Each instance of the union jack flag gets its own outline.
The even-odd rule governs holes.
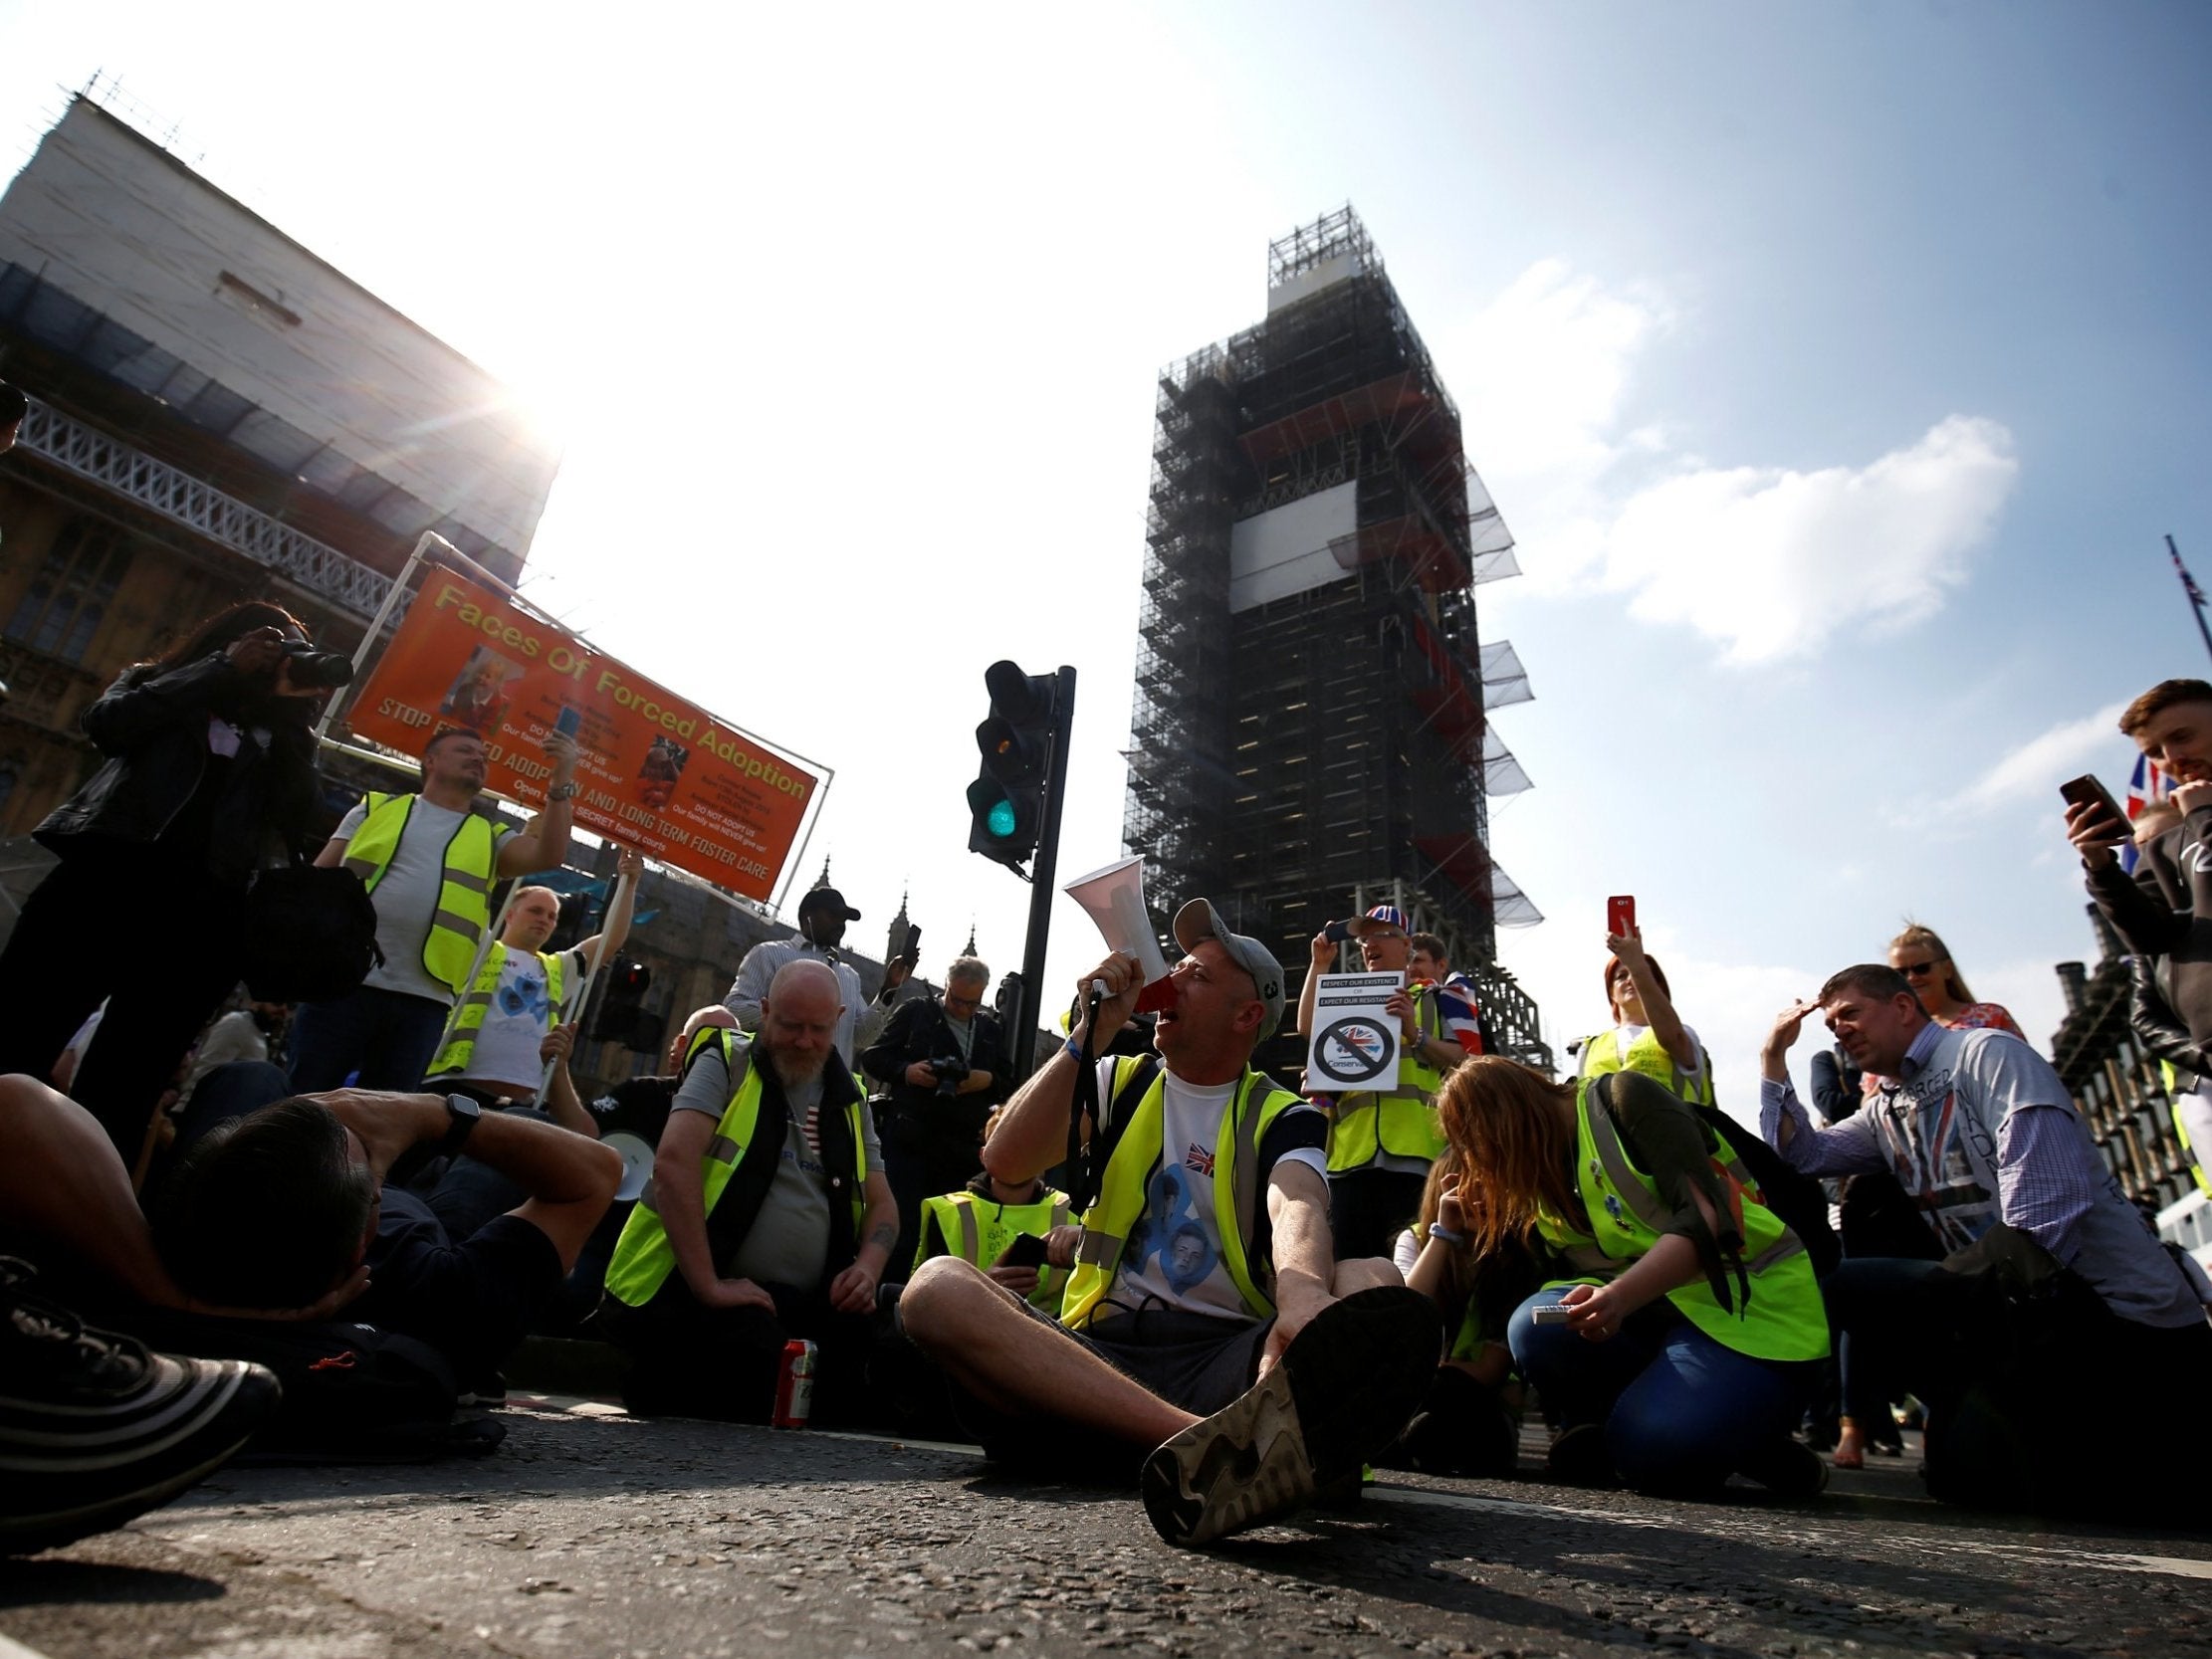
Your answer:
[[[1475,1055],[1485,1053],[1478,1012],[1470,993],[1454,982],[1435,987],[1434,995],[1440,1021],[1440,1033],[1456,1040],[1465,1053]]]
[[[2166,799],[2173,789],[2172,781],[2162,769],[2142,755],[2137,755],[2124,803],[2128,820],[2133,823],[2148,806]],[[2122,868],[2132,874],[2139,864],[2140,854],[2134,843],[2130,842],[2119,849]]]

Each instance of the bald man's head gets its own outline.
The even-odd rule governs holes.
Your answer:
[[[818,961],[800,960],[788,963],[776,973],[763,999],[760,1039],[779,1079],[788,1087],[818,1073],[832,1050],[836,1029],[842,1013],[842,986],[828,966]]]
[[[735,1014],[725,1006],[718,1003],[695,1010],[686,1020],[674,1039],[667,1057],[667,1072],[673,1075],[682,1070],[694,1040],[700,1031],[713,1028],[734,1028],[739,1024]]]

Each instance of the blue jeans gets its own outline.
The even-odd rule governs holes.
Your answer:
[[[1760,1360],[1737,1352],[1710,1338],[1662,1301],[1639,1311],[1607,1342],[1591,1342],[1563,1326],[1536,1326],[1531,1309],[1560,1299],[1555,1288],[1541,1291],[1520,1306],[1508,1324],[1508,1343],[1520,1372],[1533,1385],[1562,1428],[1602,1422],[1615,1469],[1626,1483],[1639,1491],[1679,1493],[1715,1490],[1735,1471],[1790,1435],[1817,1379],[1815,1363]]]
[[[364,985],[333,1001],[302,1004],[296,1012],[292,1036],[292,1086],[300,1093],[315,1093],[339,1088],[357,1071],[359,1089],[404,1092],[417,1091],[436,1052],[451,1008],[429,998]]]

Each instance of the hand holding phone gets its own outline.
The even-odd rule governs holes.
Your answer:
[[[1333,942],[1343,942],[1353,937],[1352,925],[1347,921],[1330,921],[1324,931],[1324,938]]]
[[[2109,821],[2109,832],[2104,838],[2109,845],[2127,840],[2128,820],[2124,812],[2096,774],[2084,774],[2061,784],[2060,789],[2063,798],[2070,806],[2094,808],[2093,817],[2101,817]],[[2090,827],[2086,819],[2084,829]]]
[[[557,715],[554,729],[561,734],[573,738],[580,730],[581,716],[580,710],[574,706],[564,705]]]
[[[1003,1250],[996,1265],[1007,1267],[1024,1267],[1041,1270],[1047,1260],[1047,1242],[1042,1236],[1018,1233]]]

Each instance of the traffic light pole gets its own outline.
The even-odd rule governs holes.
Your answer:
[[[1064,665],[1058,668],[1054,699],[1051,750],[1039,836],[1031,870],[1032,890],[1022,968],[1021,1003],[1017,1025],[1012,1037],[1016,1080],[1025,1080],[1032,1071],[1036,1037],[1041,1011],[1044,965],[1055,887],[1057,854],[1069,760],[1070,737],[1076,685],[1076,669]]]

